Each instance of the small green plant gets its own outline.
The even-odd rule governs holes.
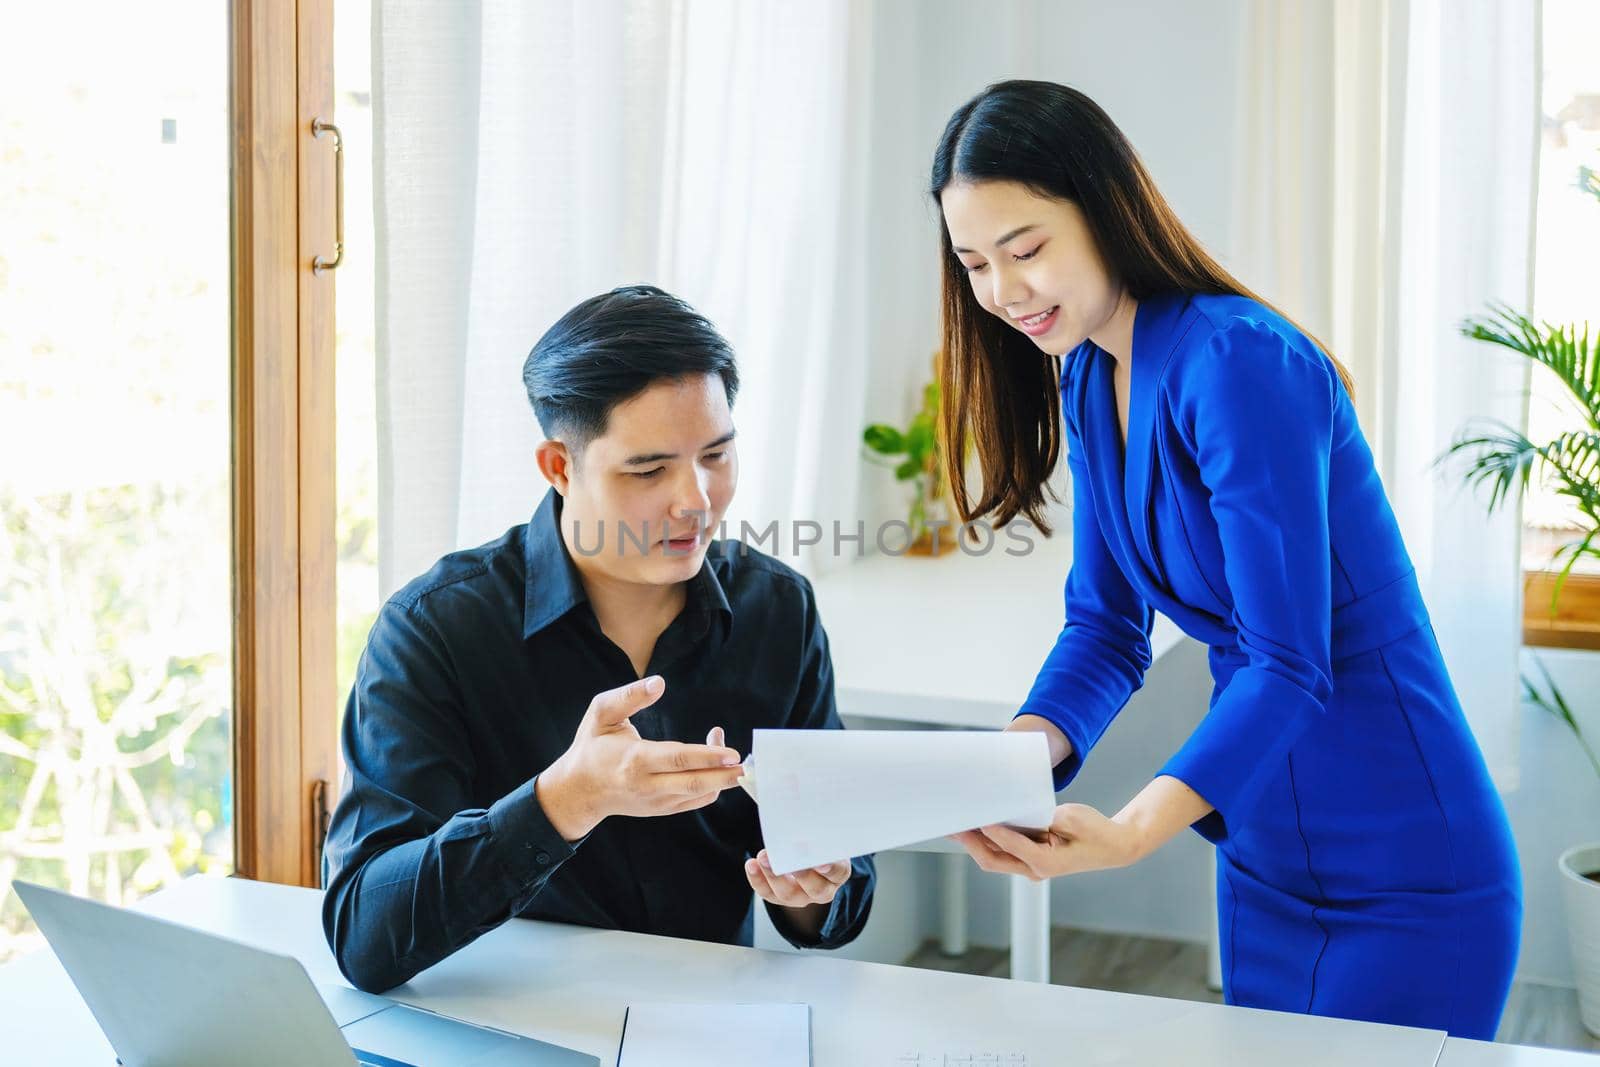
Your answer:
[[[937,430],[940,407],[940,391],[937,381],[927,383],[922,391],[922,405],[904,430],[882,423],[869,424],[863,434],[867,458],[878,465],[893,469],[896,481],[913,483],[914,494],[907,518],[913,542],[919,541],[928,530],[930,520],[943,516],[930,514],[941,507],[943,470]]]

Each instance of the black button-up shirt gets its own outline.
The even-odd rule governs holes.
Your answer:
[[[530,521],[486,546],[449,555],[386,602],[373,625],[344,717],[341,740],[350,784],[334,813],[325,846],[324,930],[341,970],[357,987],[377,991],[397,985],[514,916],[740,944],[752,942],[752,895],[742,865],[763,846],[756,807],[742,789],[727,789],[710,807],[666,817],[608,817],[580,842],[569,845],[552,827],[535,796],[535,777],[567,749],[593,696],[637,679],[630,660],[601,630],[559,531],[559,498],[552,490]],[[664,676],[665,693],[631,721],[645,739],[702,743],[711,727],[724,726],[727,746],[748,754],[754,728],[840,728],[827,643],[808,581],[782,564],[736,541],[715,541],[687,591],[685,608],[657,640],[647,672]],[[867,921],[874,878],[871,857],[859,857],[816,938],[799,935],[780,908],[768,907],[777,929],[796,946],[833,948],[854,939]]]

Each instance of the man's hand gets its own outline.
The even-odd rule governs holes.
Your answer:
[[[700,808],[713,802],[722,791],[734,785],[742,772],[739,753],[725,747],[643,740],[630,718],[656,701],[664,690],[664,679],[654,676],[599,694],[591,701],[570,748],[539,776],[535,792],[553,827],[568,841],[579,840],[610,815],[651,816],[668,815]]]
[[[779,875],[773,872],[767,852],[764,848],[757,856],[745,862],[745,871],[749,884],[761,899],[789,910],[789,921],[796,929],[813,936],[817,934],[838,891],[852,876],[852,864],[846,860],[812,868],[805,868],[787,875]]]

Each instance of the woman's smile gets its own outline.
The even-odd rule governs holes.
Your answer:
[[[1029,317],[1011,320],[1023,331],[1031,336],[1040,336],[1048,332],[1055,324],[1058,318],[1059,305],[1055,305]]]

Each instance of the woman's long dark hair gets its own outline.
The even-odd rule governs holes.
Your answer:
[[[1161,293],[1237,295],[1269,305],[1220,266],[1185,227],[1155,185],[1124,135],[1098,105],[1080,91],[1049,82],[1015,80],[993,84],[956,110],[946,127],[934,155],[929,191],[937,203],[951,183],[1001,180],[1019,182],[1039,194],[1077,204],[1111,276],[1137,302]],[[945,227],[941,225],[942,281],[941,437],[946,476],[962,523],[992,514],[1001,527],[1021,513],[1048,535],[1044,512],[1047,480],[1058,462],[1060,450],[1059,357],[1041,359],[1033,343],[979,306]],[[970,496],[962,470],[969,440],[975,447],[983,479],[976,502]],[[1348,371],[1333,359],[1347,390],[1354,390]]]

